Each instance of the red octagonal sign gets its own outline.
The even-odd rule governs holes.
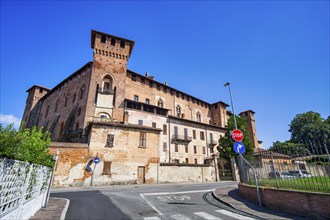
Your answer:
[[[231,135],[233,140],[235,140],[237,142],[241,142],[243,140],[244,136],[242,132],[238,129],[236,129],[232,131]]]

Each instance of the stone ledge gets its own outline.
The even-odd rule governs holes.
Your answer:
[[[183,166],[188,167],[214,167],[206,164],[192,164],[176,163],[160,163],[160,166],[180,166],[185,167]]]
[[[87,143],[78,143],[62,142],[51,142],[50,147],[51,148],[81,148],[88,149],[89,147]]]

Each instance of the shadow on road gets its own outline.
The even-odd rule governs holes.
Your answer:
[[[98,190],[93,190],[95,191],[72,192],[58,193],[54,193],[50,196],[66,198],[70,200],[70,203],[65,219],[112,219],[116,220],[127,219],[132,219],[124,213],[114,204],[112,202],[109,197],[104,195]]]

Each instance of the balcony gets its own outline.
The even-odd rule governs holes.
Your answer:
[[[113,95],[114,94],[114,90],[105,88],[99,88],[98,91],[98,93],[109,95]]]
[[[176,143],[179,143],[186,144],[192,141],[192,137],[185,135],[172,135],[172,141]]]
[[[219,143],[215,140],[210,140],[209,143],[209,147],[212,147],[218,144]]]

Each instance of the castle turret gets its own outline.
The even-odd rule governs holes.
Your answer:
[[[92,30],[91,35],[91,47],[94,53],[93,58],[93,70],[90,87],[89,101],[95,103],[95,109],[94,116],[99,117],[107,117],[109,116],[113,119],[119,121],[123,121],[125,89],[125,85],[127,69],[127,64],[134,46],[134,41],[100,32]]]
[[[25,92],[28,92],[28,96],[26,102],[26,104],[22,119],[22,123],[24,120],[25,126],[26,127],[32,127],[35,125],[37,125],[37,119],[38,115],[37,113],[40,109],[37,107],[39,106],[38,103],[40,99],[50,91],[50,89],[38,85],[34,85]]]
[[[246,120],[247,125],[247,129],[249,133],[249,139],[253,145],[255,149],[256,148],[260,147],[259,146],[256,130],[255,118],[254,116],[255,112],[251,110],[247,110],[240,113],[239,116],[245,118]]]

